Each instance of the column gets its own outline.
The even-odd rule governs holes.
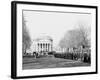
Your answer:
[[[40,51],[40,42],[39,44],[39,53]]]
[[[40,53],[42,49],[42,44],[40,42]]]
[[[40,42],[39,44],[39,53],[40,51]]]
[[[51,51],[51,44],[49,44],[49,51]]]
[[[53,51],[53,45],[51,40],[51,51]]]
[[[45,43],[45,51],[47,51],[47,43]]]
[[[44,51],[44,43],[42,43],[42,51]]]
[[[49,44],[47,44],[47,51],[49,51]]]
[[[53,51],[52,48],[52,42],[50,47],[51,51]]]
[[[42,44],[42,53],[43,51],[43,42]]]
[[[39,43],[37,43],[38,53],[39,51]]]
[[[48,42],[48,51],[49,53],[49,48],[50,44]]]
[[[43,55],[43,43],[41,43],[41,49]]]
[[[42,50],[42,42],[41,44],[41,52]]]

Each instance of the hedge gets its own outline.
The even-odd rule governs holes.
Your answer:
[[[68,53],[56,53],[55,52],[54,57],[59,58],[67,59],[76,60],[81,59],[81,61],[89,63],[91,63],[91,55],[87,53],[84,54],[83,52],[83,54],[79,53],[70,53],[66,52]]]

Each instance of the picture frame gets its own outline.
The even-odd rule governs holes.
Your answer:
[[[65,4],[51,3],[33,2],[16,1],[12,1],[11,4],[11,78],[15,79],[30,78],[49,77],[63,76],[74,75],[96,74],[97,74],[98,70],[98,52],[97,54],[98,46],[97,48],[98,40],[97,42],[98,34],[98,8],[97,6],[81,5]],[[48,55],[50,50],[53,51],[57,52],[54,54],[53,52],[54,57],[56,53],[58,56],[61,50],[62,49],[56,51],[55,49],[54,51],[54,46],[57,42],[56,41],[58,41],[58,34],[60,38],[60,32],[63,32],[63,29],[65,29],[69,30],[69,28],[63,27],[65,25],[62,25],[62,24],[66,24],[67,26],[71,26],[72,22],[75,26],[77,26],[76,23],[73,22],[78,20],[79,18],[79,25],[82,26],[84,26],[80,24],[84,22],[81,22],[81,20],[87,20],[87,24],[89,23],[90,28],[91,32],[90,34],[91,34],[90,38],[91,44],[90,42],[91,47],[89,49],[91,50],[90,55],[90,57],[83,57],[83,58],[87,60],[87,58],[90,60],[85,62],[79,61],[81,59],[79,58],[74,55],[74,59],[71,60],[67,59],[58,58],[55,60],[54,58],[53,64],[47,64],[48,63],[51,61],[51,57],[49,61],[47,56],[46,59],[47,63],[43,62],[42,62],[40,57],[39,59],[36,55],[38,55],[41,53],[37,54],[34,52],[33,51],[32,53],[32,57],[28,57],[28,60],[26,55],[31,56],[31,54],[27,54],[32,52],[30,52],[31,51],[25,50],[25,58],[23,58],[23,41],[25,37],[23,37],[23,34],[24,30],[23,26],[30,26],[30,27],[29,31],[31,36],[34,36],[40,33],[44,32],[48,34],[54,35],[54,40],[55,42],[51,47],[52,48],[48,47],[48,54],[42,51],[41,54],[45,55],[46,54]],[[70,61],[74,60],[72,63],[75,61],[80,63],[78,66],[83,65],[80,67],[76,66],[78,63],[76,64],[71,64],[71,66],[68,65],[66,61]],[[66,62],[67,66],[63,67],[61,65],[61,63],[57,64],[56,63],[58,61],[59,63],[60,59],[64,66]],[[38,40],[43,39],[47,39],[47,38],[52,41],[50,37],[40,37],[42,38],[38,38]],[[32,62],[36,61],[40,61],[38,60],[40,59],[41,63],[41,64],[35,62],[35,63]],[[85,53],[82,47],[82,50],[84,54],[83,56],[85,55]],[[67,24],[64,20],[69,21]],[[46,44],[45,46],[49,46],[49,44]],[[42,68],[39,66],[43,65],[43,67]],[[62,56],[62,54],[60,54],[60,58]],[[45,68],[43,64],[45,64],[46,67]],[[26,24],[24,23],[23,22],[23,21],[27,23]],[[56,67],[53,66],[56,64],[56,66]],[[61,23],[61,27],[59,26]],[[79,52],[75,52],[73,53],[77,53]],[[26,15],[25,16],[25,17],[22,16]],[[39,28],[36,28],[37,26]],[[72,30],[75,28],[71,27],[73,28]],[[41,47],[42,44],[40,44]],[[65,53],[63,52],[61,52],[61,53]],[[36,56],[34,57],[33,57],[34,55]],[[82,65],[81,63],[81,62],[83,63]],[[84,64],[85,66],[85,67],[83,66]],[[41,25],[36,25],[39,24]],[[43,27],[46,26],[48,27]],[[61,29],[62,31],[59,30]],[[63,43],[62,41],[61,44]],[[44,57],[42,58],[45,59]],[[28,66],[31,65],[33,66]],[[35,25],[36,27],[34,27]],[[52,27],[50,26],[54,26]],[[77,29],[76,27],[75,29]],[[57,34],[55,35],[53,34]],[[66,39],[65,37],[64,39]],[[43,45],[44,47],[44,43]],[[63,62],[64,60],[64,64]],[[75,19],[77,20],[74,20]],[[43,22],[44,21],[46,22]],[[54,27],[55,26],[55,29]],[[52,32],[49,32],[50,31]],[[80,38],[79,39],[80,41]],[[76,46],[76,43],[75,44]],[[32,48],[33,50],[33,47]],[[53,50],[52,49],[53,47]],[[29,61],[31,62],[28,62]]]

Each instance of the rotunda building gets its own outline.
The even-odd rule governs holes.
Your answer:
[[[53,49],[52,50],[53,46],[53,41],[51,37],[49,36],[41,36],[33,40],[32,47],[31,46],[32,52],[36,52],[40,54],[48,54],[49,51],[50,53]]]

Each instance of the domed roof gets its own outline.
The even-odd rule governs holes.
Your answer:
[[[52,38],[51,37],[46,35],[43,35],[38,37],[34,40],[51,40],[52,42]]]

